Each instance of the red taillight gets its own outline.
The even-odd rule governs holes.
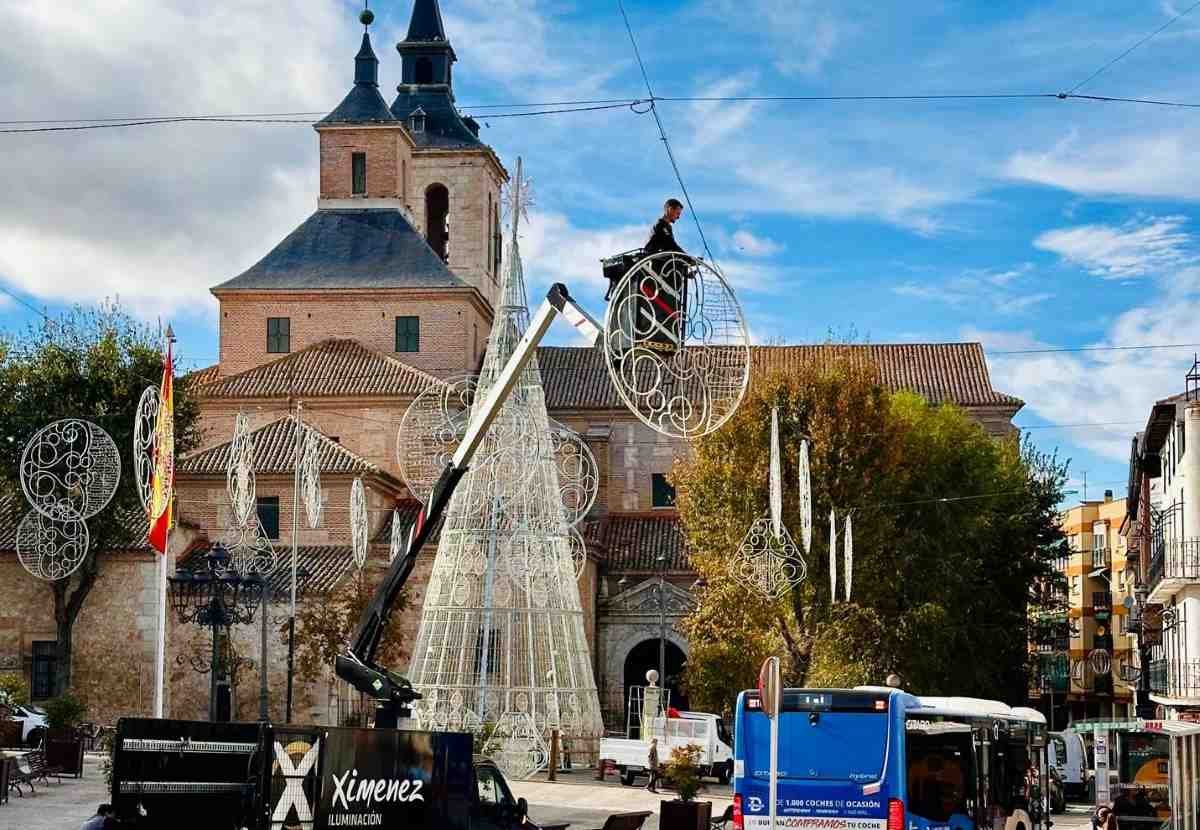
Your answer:
[[[732,819],[734,830],[744,830],[744,818],[742,808],[742,798],[741,794],[735,794],[733,798],[733,808]]]
[[[888,811],[887,830],[904,830],[905,818],[905,810],[904,803],[898,799],[890,799],[888,806]]]

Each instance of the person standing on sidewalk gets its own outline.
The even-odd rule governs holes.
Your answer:
[[[651,738],[648,754],[649,781],[646,788],[650,792],[657,792],[657,784],[659,777],[659,763],[657,743],[657,737]]]

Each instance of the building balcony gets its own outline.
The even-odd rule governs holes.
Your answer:
[[[1102,548],[1094,548],[1091,552],[1092,569],[1108,569],[1111,564],[1111,550],[1106,547]]]
[[[1186,584],[1200,581],[1200,538],[1167,540],[1156,546],[1151,559],[1147,582],[1149,589],[1149,602],[1160,603],[1167,599]]]
[[[1163,700],[1176,701],[1200,701],[1200,659],[1180,659],[1165,658],[1150,661],[1150,688],[1152,695]]]
[[[1103,619],[1111,616],[1112,608],[1112,594],[1109,592],[1093,592],[1091,598],[1091,603],[1094,615],[1097,619]]]

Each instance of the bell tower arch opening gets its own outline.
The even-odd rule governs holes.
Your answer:
[[[449,261],[449,196],[448,189],[440,183],[434,183],[427,188],[425,194],[425,221],[426,239],[431,248],[445,261]]]

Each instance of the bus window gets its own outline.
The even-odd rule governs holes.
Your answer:
[[[970,782],[974,780],[972,765],[972,744],[969,726],[942,723],[937,730],[908,728],[906,736],[907,780],[908,810],[914,815],[932,822],[951,822],[953,816],[960,818],[952,824],[960,827],[972,814],[970,802]]]

